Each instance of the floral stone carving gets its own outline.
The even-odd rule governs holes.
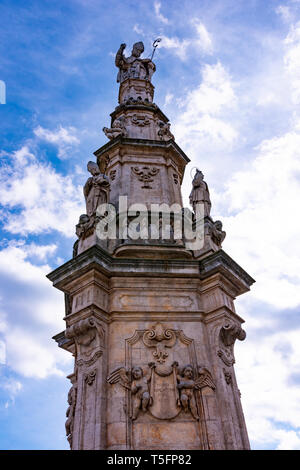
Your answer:
[[[134,174],[138,177],[138,180],[144,183],[142,187],[142,188],[146,188],[151,189],[150,183],[154,181],[153,177],[157,175],[159,171],[159,169],[154,167],[151,168],[147,166],[142,166],[144,167],[132,167],[132,170]]]
[[[154,358],[160,363],[164,363],[168,355],[168,353],[165,348],[169,348],[173,347],[176,341],[176,335],[173,330],[169,329],[165,329],[160,323],[157,323],[152,330],[146,330],[143,336],[143,341],[146,346],[152,348],[156,348],[153,354]]]

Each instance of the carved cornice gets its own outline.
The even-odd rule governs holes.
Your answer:
[[[249,290],[251,285],[256,281],[245,271],[228,255],[222,250],[220,250],[205,258],[204,258],[199,261],[200,267],[200,279],[206,279],[216,273],[222,273],[236,285],[239,285],[239,294],[243,293]]]
[[[185,163],[189,163],[190,159],[187,156],[182,150],[173,140],[165,141],[144,139],[128,138],[123,137],[119,135],[117,138],[113,139],[103,146],[94,152],[94,155],[98,158],[107,151],[111,151],[114,147],[122,145],[126,146],[147,147],[151,148],[153,150],[154,148],[174,150],[172,151],[179,155],[183,159]]]

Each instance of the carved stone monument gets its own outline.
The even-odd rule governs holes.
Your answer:
[[[209,190],[201,171],[197,170],[191,185],[190,203],[193,210],[182,207],[181,185],[188,158],[175,141],[168,119],[153,101],[154,87],[151,81],[155,66],[152,60],[140,58],[145,48],[142,42],[133,45],[131,57],[124,56],[125,43],[120,46],[115,61],[118,68],[119,104],[111,114],[110,127],[103,127],[109,141],[94,153],[98,162],[89,162],[87,168],[90,173],[83,190],[86,203],[86,214],[82,214],[76,227],[77,240],[74,245],[72,259],[48,275],[54,286],[64,292],[66,330],[53,337],[59,346],[74,355],[74,372],[68,376],[71,383],[66,416],[66,435],[72,449],[249,449],[249,442],[234,371],[234,342],[245,339],[242,319],[235,310],[234,301],[237,296],[247,292],[254,281],[241,267],[222,250],[222,243],[226,235],[221,222],[212,220]],[[193,248],[186,233],[178,234],[178,223],[189,221],[193,230],[200,226],[200,235],[196,234],[197,245]],[[167,208],[176,207],[170,214],[167,225],[164,224]],[[166,225],[170,235],[164,236]],[[202,215],[198,221],[198,206]]]

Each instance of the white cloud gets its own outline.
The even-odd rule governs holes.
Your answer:
[[[275,11],[278,15],[282,17],[282,18],[285,22],[289,22],[292,18],[292,14],[290,9],[289,6],[285,5],[279,5],[275,10]]]
[[[5,230],[15,234],[41,233],[45,231],[56,230],[68,237],[72,237],[74,233],[74,228],[80,214],[84,211],[82,189],[74,186],[71,177],[59,175],[51,166],[38,161],[26,146],[11,155],[12,166],[3,166],[0,170],[0,204],[9,211],[6,212]]]
[[[205,26],[202,22],[197,19],[191,20],[191,25],[194,29],[196,33],[194,37],[190,38],[186,38],[180,39],[176,36],[172,37],[168,37],[167,35],[162,35],[160,36],[162,40],[159,47],[165,48],[170,50],[182,60],[185,61],[188,57],[189,51],[194,54],[198,52],[209,55],[213,53],[213,44],[212,39]]]
[[[39,138],[57,146],[58,148],[58,156],[63,159],[67,157],[71,150],[73,145],[77,145],[81,142],[75,134],[76,128],[72,127],[65,128],[61,126],[55,131],[51,131],[40,126],[34,129],[34,134]]]
[[[50,337],[64,329],[63,317],[64,313],[63,297],[62,293],[53,288],[46,276],[52,269],[49,265],[36,266],[27,259],[32,253],[32,245],[28,246],[11,242],[8,246],[0,251],[0,291],[2,295],[2,309],[0,313],[1,332],[6,352],[6,365],[16,372],[27,377],[43,378],[51,374],[62,375],[61,367],[71,361],[70,357],[57,347]],[[39,247],[42,257],[52,253],[52,245]]]
[[[236,98],[229,74],[225,69],[220,62],[213,65],[206,64],[202,70],[202,80],[199,86],[188,93],[181,103],[182,112],[177,120],[174,124],[174,131],[177,139],[187,146],[190,151],[194,153],[196,145],[197,151],[203,144],[209,144],[211,146],[218,143],[231,145],[237,139],[237,131],[229,121],[222,116],[228,109],[233,110],[236,104]]]
[[[12,378],[2,378],[1,382],[0,387],[7,392],[9,396],[9,400],[5,404],[5,408],[8,408],[9,406],[14,404],[16,395],[20,392],[23,387],[21,383],[21,382]]]
[[[213,45],[211,36],[208,32],[205,26],[202,22],[198,20],[194,20],[192,23],[196,30],[198,38],[196,39],[197,45],[202,51],[208,53],[206,54],[211,54],[213,51]]]
[[[160,10],[161,10],[161,2],[155,0],[154,5],[155,14],[158,20],[165,24],[168,24],[169,22],[169,20],[165,17],[163,15]]]
[[[0,364],[5,364],[6,362],[6,346],[4,341],[0,340]]]
[[[300,257],[300,246],[292,240],[297,240],[300,229],[300,222],[298,217],[300,194],[300,138],[299,125],[296,121],[291,130],[283,135],[262,142],[257,149],[258,154],[245,170],[235,173],[226,185],[226,189],[220,196],[219,214],[229,209],[234,215],[223,217],[224,228],[228,227],[227,238],[224,245],[240,263],[246,267],[257,280],[257,284],[252,288],[252,296],[271,304],[275,309],[292,308],[300,304],[300,275],[299,271]]]
[[[292,88],[293,88],[292,97],[295,104],[300,104],[300,21],[294,25],[291,25],[290,30],[284,42],[286,46],[286,52],[284,58],[284,62],[287,72],[289,76]]]

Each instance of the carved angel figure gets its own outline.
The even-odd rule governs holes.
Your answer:
[[[194,374],[192,365],[188,364],[183,367],[181,374],[177,373],[177,389],[179,390],[180,396],[177,403],[178,405],[183,407],[184,412],[190,411],[193,417],[197,420],[199,420],[196,403],[194,395],[194,389],[199,389],[197,381],[194,380]]]
[[[174,135],[171,133],[170,128],[170,123],[166,123],[162,121],[159,121],[158,124],[158,131],[157,133],[161,141],[162,140],[167,141],[173,139],[174,139]]]
[[[148,58],[144,59],[140,58],[141,55],[144,51],[144,46],[143,42],[138,42],[133,45],[131,56],[126,58],[124,55],[124,51],[126,47],[126,44],[121,44],[119,49],[116,55],[115,62],[116,66],[120,69],[117,77],[117,82],[121,83],[128,78],[142,79],[151,81],[152,74],[154,73],[156,68],[154,63]]]
[[[113,139],[119,136],[127,137],[127,131],[125,125],[125,118],[122,116],[117,119],[115,119],[113,123],[111,128],[103,127],[103,131],[105,134],[109,139]]]
[[[107,378],[107,381],[111,384],[118,383],[125,388],[131,392],[132,400],[132,412],[130,416],[132,420],[137,419],[140,409],[145,413],[150,405],[151,407],[153,400],[150,394],[150,388],[151,374],[144,375],[143,369],[139,366],[134,366],[131,371],[131,374],[123,367],[121,367],[112,372]],[[148,365],[152,368],[155,363],[151,363]],[[131,375],[131,379],[127,376]]]

